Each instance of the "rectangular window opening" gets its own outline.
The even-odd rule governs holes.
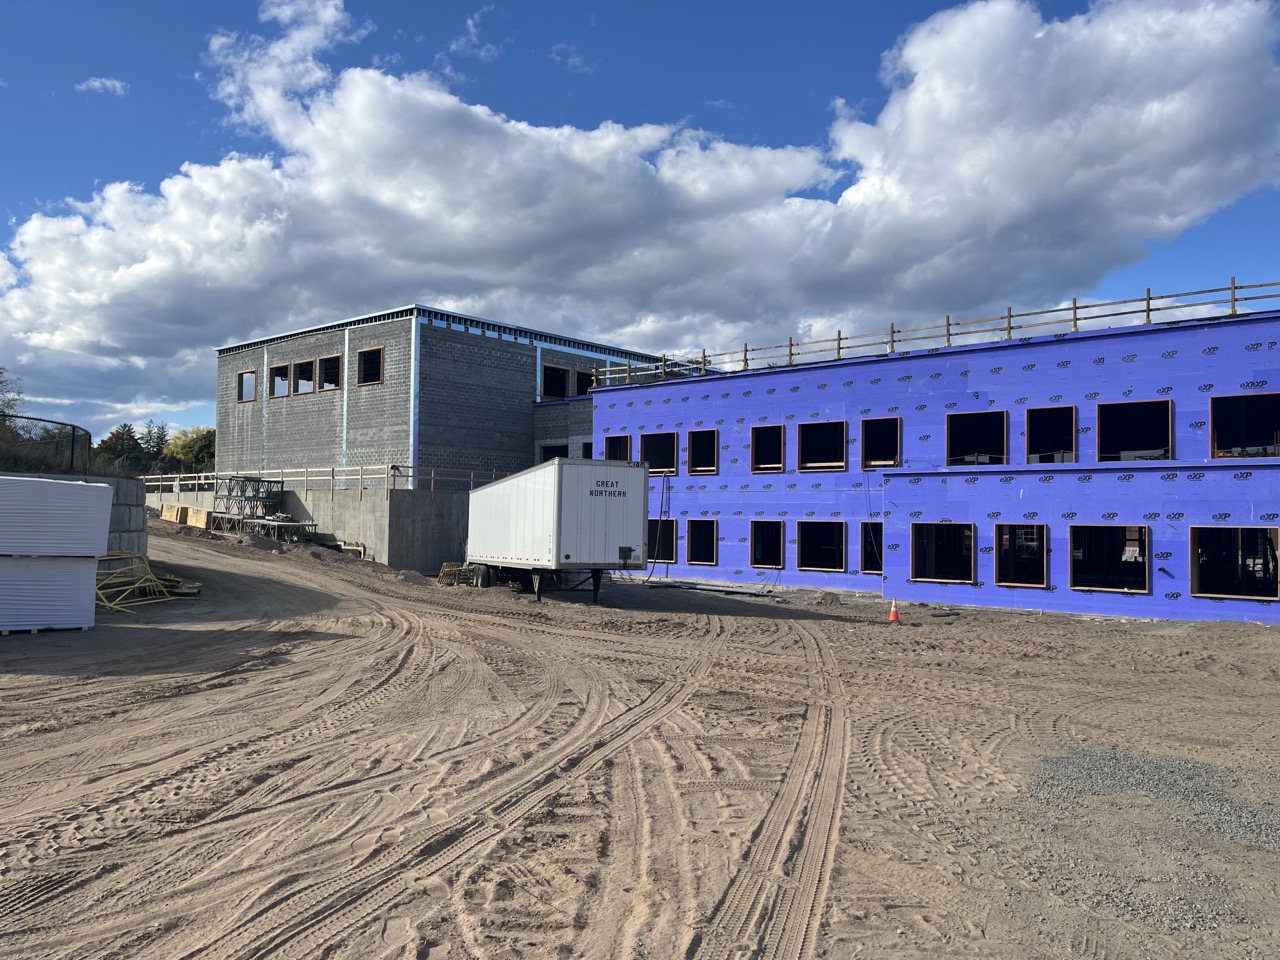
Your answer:
[[[861,557],[861,572],[883,574],[883,523],[879,521],[864,521],[860,523]]]
[[[631,437],[627,435],[612,435],[604,437],[604,459],[611,461],[631,461]]]
[[[647,555],[650,562],[667,563],[676,563],[676,548],[675,544],[676,530],[676,521],[671,519],[648,518],[648,538]]]
[[[825,470],[844,469],[846,465],[846,421],[836,421],[799,424],[797,428],[797,466],[799,470]]]
[[[784,428],[781,424],[751,427],[751,472],[782,472],[784,468]]]
[[[895,417],[865,419],[861,421],[862,446],[861,455],[861,465],[864,470],[901,465],[901,418]]]
[[[575,371],[575,395],[581,396],[589,394],[593,384],[593,372]]]
[[[750,522],[750,566],[780,569],[784,566],[784,521],[754,520]]]
[[[974,525],[967,523],[912,523],[911,528],[911,579],[950,582],[973,582],[975,578],[974,563]]]
[[[288,396],[290,381],[290,368],[288,364],[270,366],[269,375],[269,397],[274,398]]]
[[[1210,424],[1212,440],[1211,457],[1216,458],[1249,457],[1280,457],[1280,393],[1251,395],[1212,397],[1210,401]]]
[[[357,385],[372,385],[382,382],[383,374],[383,348],[379,347],[359,351],[357,355]]]
[[[1047,526],[1043,524],[997,524],[995,528],[995,584],[1007,586],[1047,587]]]
[[[1007,414],[1004,410],[948,414],[946,420],[946,461],[948,466],[967,465],[1006,464],[1007,460]]]
[[[686,563],[693,565],[717,565],[717,521],[713,519],[689,519],[686,526]]]
[[[320,391],[340,389],[341,385],[341,369],[342,365],[340,356],[323,357],[319,362],[319,387]]]
[[[1027,408],[1025,423],[1026,463],[1072,463],[1076,461],[1076,411],[1074,406]]]
[[[1172,458],[1172,429],[1171,425],[1172,403],[1168,400],[1101,403],[1097,405],[1097,461],[1167,460]]]
[[[315,361],[300,361],[293,364],[292,373],[292,393],[297,394],[305,394],[315,392]]]
[[[718,470],[718,430],[714,429],[689,430],[687,456],[688,470],[689,474],[715,474]]]
[[[1190,591],[1192,595],[1225,598],[1280,600],[1277,569],[1277,548],[1280,543],[1280,527],[1190,527],[1191,570],[1190,575]]]
[[[568,397],[569,379],[570,370],[550,365],[544,365],[542,369],[542,383],[541,398],[546,399],[562,399]]]
[[[640,460],[648,463],[650,474],[669,475],[676,473],[677,453],[677,434],[673,432],[642,434],[640,438]]]
[[[843,521],[798,521],[797,526],[797,552],[796,565],[798,569],[843,572],[846,567],[846,527]]]
[[[256,379],[257,379],[256,371],[244,371],[237,374],[237,392],[238,402],[248,402],[255,401],[257,397]]]
[[[540,462],[547,462],[556,458],[568,458],[569,454],[569,448],[568,444],[563,444],[559,445],[542,445],[540,452]]]
[[[581,442],[581,459],[592,459],[593,455],[593,446],[591,442]]]
[[[1071,554],[1069,588],[1131,592],[1147,592],[1149,588],[1149,555],[1147,546],[1148,530],[1147,526],[1119,525],[1072,525],[1069,534]]]

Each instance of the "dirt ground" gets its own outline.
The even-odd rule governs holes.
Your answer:
[[[1034,615],[908,604],[894,627],[880,598],[792,590],[761,598],[606,582],[599,607],[582,594],[549,594],[541,604],[507,589],[452,588],[307,546],[284,551],[193,536],[153,521],[152,563],[204,585],[200,597],[101,614],[94,630],[0,636],[0,958],[461,958],[1280,957],[1280,633],[1251,623],[1197,624]]]

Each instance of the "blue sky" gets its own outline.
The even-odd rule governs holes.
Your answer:
[[[1279,279],[1280,85],[1276,8],[1258,0],[938,3],[455,3],[388,4],[307,0],[100,3],[96,0],[3,0],[0,12],[0,364],[19,377],[28,413],[78,422],[101,437],[116,423],[157,418],[175,427],[211,423],[216,346],[414,302],[657,352],[709,350],[914,323],[1091,298]]]

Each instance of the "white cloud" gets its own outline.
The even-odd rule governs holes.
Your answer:
[[[597,64],[593,63],[588,63],[574,44],[566,43],[560,43],[553,46],[549,54],[550,59],[560,64],[572,73],[591,74],[595,71]]]
[[[129,86],[127,82],[114,78],[92,77],[75,85],[74,90],[80,92],[103,93],[121,97],[128,94]]]
[[[877,118],[860,119],[838,101],[828,148],[745,146],[676,125],[538,127],[458,99],[439,75],[350,68],[334,76],[321,57],[328,48],[363,37],[338,2],[276,1],[262,8],[283,29],[275,39],[218,35],[209,48],[229,117],[275,143],[278,156],[227,155],[219,164],[186,164],[153,192],[125,183],[109,184],[59,217],[43,213],[20,223],[0,260],[0,356],[23,356],[15,370],[33,394],[99,399],[91,428],[113,426],[123,408],[154,414],[212,396],[214,346],[412,301],[655,351],[732,345],[886,326],[889,320],[980,310],[994,303],[1050,304],[1088,287],[1115,266],[1139,258],[1148,239],[1167,239],[1259,185],[1277,182],[1280,82],[1273,56],[1276,19],[1268,4],[1243,0],[1204,4],[1112,0],[1068,21],[1045,23],[1030,3],[992,0],[949,10],[913,28],[884,60],[890,98]]]

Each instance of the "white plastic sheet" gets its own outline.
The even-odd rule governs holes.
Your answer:
[[[84,628],[94,626],[97,560],[93,558],[69,557],[4,557],[0,558],[0,631]]]
[[[97,557],[106,552],[112,505],[112,491],[110,485],[34,478],[0,476],[0,555],[25,555],[51,557]]]

